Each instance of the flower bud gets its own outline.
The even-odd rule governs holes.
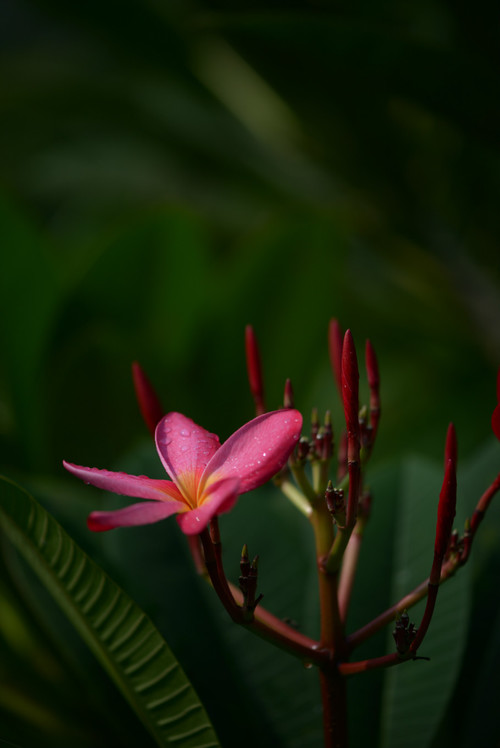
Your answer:
[[[134,387],[136,396],[141,414],[150,432],[154,436],[157,425],[164,415],[163,409],[159,399],[150,381],[137,361],[132,363],[132,374]]]
[[[284,395],[284,408],[294,408],[294,394],[292,385],[291,381],[288,377],[285,382]]]
[[[247,325],[245,331],[245,341],[246,359],[248,379],[251,393],[254,399],[257,415],[263,414],[266,410],[264,402],[264,389],[262,372],[260,354],[257,340],[252,325]]]

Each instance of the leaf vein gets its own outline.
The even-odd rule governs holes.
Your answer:
[[[41,529],[40,536],[37,538],[36,543],[39,549],[41,550],[44,548],[49,524],[48,516],[45,512],[42,516],[43,525]]]
[[[82,611],[85,615],[89,613],[96,603],[102,594],[105,586],[106,578],[103,574],[100,579],[97,585],[95,592],[91,596],[87,602],[82,607]]]
[[[124,633],[109,646],[109,651],[114,652],[121,646],[130,639],[135,632],[146,618],[145,614],[141,613],[137,618]]]
[[[84,555],[81,560],[80,564],[76,571],[74,576],[71,580],[66,586],[67,593],[71,593],[74,588],[80,579],[87,564],[87,560]]]
[[[202,705],[199,703],[195,703],[185,708],[185,709],[173,716],[163,718],[157,721],[157,725],[161,727],[172,724],[183,719],[194,711],[201,709]]]
[[[58,539],[58,543],[55,552],[53,556],[48,563],[51,568],[54,568],[58,561],[60,557],[62,551],[63,545],[63,538],[62,533],[60,528],[57,524],[56,527]]]
[[[103,610],[101,614],[94,620],[93,625],[94,629],[98,630],[100,627],[107,619],[112,612],[119,600],[121,592],[118,588],[115,592],[114,596],[107,607]]]
[[[69,548],[68,556],[62,567],[60,569],[56,574],[59,579],[62,580],[68,571],[74,558],[74,545],[70,543]]]
[[[133,646],[116,657],[116,660],[120,663],[122,663],[136,653],[143,645],[148,639],[156,633],[153,629],[149,629],[144,636],[134,643]],[[132,663],[129,667],[133,667],[138,663]],[[161,641],[159,649],[163,648],[163,644]],[[126,671],[128,675],[128,670],[126,668],[125,673]]]
[[[167,741],[170,743],[178,742],[186,739],[192,737],[197,734],[208,729],[212,729],[210,724],[206,723],[198,726],[186,732],[176,735],[169,737],[167,737]]]
[[[159,674],[148,681],[142,682],[135,687],[136,692],[140,693],[152,687],[158,683],[164,678],[169,675],[172,671],[178,667],[178,665],[175,661]],[[166,703],[174,699],[184,691],[190,688],[190,683],[186,683],[174,693],[172,693],[155,703],[155,707],[161,703]]]
[[[122,612],[111,624],[108,628],[101,636],[101,641],[105,643],[115,632],[123,622],[133,607],[133,603],[130,599],[125,606]]]

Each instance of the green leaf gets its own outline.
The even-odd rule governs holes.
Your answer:
[[[132,708],[160,746],[172,745],[181,748],[215,748],[219,743],[205,710],[170,649],[147,616],[73,541],[56,521],[25,491],[10,481],[0,478],[0,526],[31,566],[126,698]]]
[[[428,633],[419,651],[419,655],[430,658],[430,662],[410,661],[387,671],[383,697],[382,730],[382,748],[425,748],[429,746],[452,696],[465,645],[470,600],[469,567],[465,566],[460,573],[440,588],[435,611]],[[392,590],[392,601],[399,600],[428,576],[432,561],[437,507],[443,472],[440,466],[422,459],[413,458],[405,464],[402,476],[402,487],[396,536]],[[418,627],[426,601],[422,601],[409,611],[410,619]],[[395,650],[391,640],[390,649]]]

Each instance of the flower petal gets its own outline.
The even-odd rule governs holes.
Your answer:
[[[145,476],[135,476],[120,472],[115,472],[93,468],[79,466],[63,461],[63,465],[67,470],[87,483],[110,492],[139,498],[170,502],[172,501],[185,503],[181,493],[172,481],[151,479]]]
[[[159,423],[156,430],[156,444],[159,455],[166,470],[186,499],[194,507],[197,502],[199,480],[206,466],[220,446],[218,437],[199,426],[182,414],[173,412],[166,415]]]
[[[266,482],[283,467],[299,438],[302,425],[302,417],[299,411],[292,409],[285,409],[261,415],[246,424],[233,434],[220,448],[211,459],[203,474],[201,488],[209,484],[215,479],[237,477],[240,483],[239,493],[245,493]]]
[[[177,520],[182,530],[186,534],[191,535],[200,533],[214,516],[229,511],[234,505],[240,493],[240,481],[236,478],[230,478],[214,482],[207,490],[206,494],[202,497],[200,506],[178,515]]]
[[[166,518],[171,515],[181,511],[185,510],[185,503],[179,504],[176,502],[163,503],[147,501],[142,503],[134,504],[119,510],[104,512],[99,511],[93,512],[88,517],[87,522],[89,529],[96,532],[105,531],[120,527],[143,525],[154,523]]]

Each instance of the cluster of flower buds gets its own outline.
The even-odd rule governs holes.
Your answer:
[[[290,458],[291,462],[305,463],[306,461],[313,462],[321,461],[326,462],[331,459],[333,452],[333,434],[330,411],[326,411],[323,425],[320,422],[317,409],[313,409],[311,420],[311,424],[310,437],[302,435],[293,454]]]
[[[350,449],[352,458],[357,458],[358,449],[362,450],[367,457],[373,447],[378,429],[381,410],[380,405],[380,382],[377,358],[371,342],[367,339],[365,349],[365,363],[370,394],[369,406],[363,406],[360,410],[358,390],[359,374],[356,352],[353,339],[349,329],[343,337],[337,320],[331,320],[328,339],[330,359],[334,378],[343,402],[347,428],[346,440],[347,444],[343,452],[339,453],[339,463],[340,472],[345,469],[343,460],[350,459],[348,454]]]
[[[346,507],[344,495],[344,490],[340,488],[335,488],[330,480],[325,491],[325,499],[328,510],[339,527],[344,527],[346,518]]]
[[[242,550],[240,562],[240,567],[239,586],[243,596],[242,608],[246,611],[253,612],[263,596],[262,594],[256,597],[257,584],[258,578],[258,555],[250,563],[248,549],[246,543]]]
[[[438,503],[434,553],[429,575],[413,590],[358,630],[346,635],[346,620],[365,526],[370,513],[371,494],[363,485],[363,469],[373,449],[380,419],[380,381],[376,356],[370,341],[365,342],[365,365],[370,394],[368,404],[360,408],[358,359],[350,329],[343,335],[337,320],[331,320],[328,336],[329,352],[334,378],[343,404],[345,427],[338,439],[335,487],[329,475],[335,445],[329,410],[321,423],[316,408],[312,413],[310,435],[301,435],[303,417],[294,407],[294,394],[290,380],[285,381],[283,409],[269,413],[266,409],[260,355],[253,328],[246,327],[245,338],[248,377],[257,417],[243,426],[224,442],[179,412],[165,413],[149,380],[137,362],[133,366],[133,380],[141,413],[156,442],[157,451],[169,478],[161,480],[63,463],[71,473],[94,486],[141,499],[140,503],[109,512],[93,512],[89,518],[89,528],[98,531],[157,522],[175,514],[182,530],[187,536],[197,571],[209,580],[231,619],[302,660],[319,668],[324,714],[325,747],[336,748],[347,745],[344,677],[414,659],[430,625],[440,585],[468,560],[475,534],[494,495],[500,490],[500,474],[492,481],[479,500],[461,538],[453,528],[457,491],[457,443],[454,425],[449,426],[445,444],[444,477]],[[250,561],[246,544],[241,551],[239,589],[227,579],[224,569],[218,517],[233,508],[238,497],[274,478],[282,491],[309,520],[314,533],[320,616],[320,635],[317,642],[259,604],[263,595],[257,595],[258,557]],[[351,661],[355,647],[395,620],[393,635],[397,651],[365,660]],[[500,441],[500,369],[497,380],[497,402],[491,421],[494,434]],[[425,598],[426,604],[418,629],[410,620],[406,610]]]
[[[323,577],[323,597],[338,593],[338,608],[325,605],[326,619],[337,616],[336,626],[342,633],[364,525],[370,514],[371,494],[362,485],[362,470],[373,449],[380,418],[380,381],[376,356],[370,341],[365,342],[365,364],[370,395],[368,404],[360,408],[358,363],[353,338],[349,330],[343,335],[338,321],[331,320],[328,335],[329,353],[334,377],[343,405],[346,428],[338,439],[336,487],[329,478],[329,469],[334,450],[333,430],[329,411],[321,424],[316,408],[312,413],[310,434],[301,436],[276,480],[282,490],[302,512],[312,520],[315,531],[321,539],[317,547],[319,575]],[[339,663],[339,672],[345,675],[394,664],[396,659],[415,658],[430,623],[439,586],[467,561],[475,534],[493,497],[500,489],[500,475],[496,477],[481,497],[461,536],[453,529],[457,488],[456,476],[457,442],[454,427],[450,424],[446,437],[444,466],[445,472],[438,507],[433,561],[429,577],[411,593],[345,640],[344,649],[348,654],[365,639],[396,618],[394,636],[397,652],[375,660]],[[255,627],[269,637],[277,637],[296,654],[326,651],[338,643],[328,638],[328,629],[323,630],[319,650],[261,608],[254,614],[262,596],[257,596],[258,556],[250,563],[246,544],[240,559],[239,591],[228,584],[223,573],[220,539],[208,541],[202,533],[203,554],[198,536],[189,538],[196,566],[202,575],[210,566],[210,578],[233,619]],[[253,329],[249,325],[244,333],[249,383],[258,417],[267,413],[259,349]],[[163,415],[163,409],[148,379],[137,363],[133,365],[133,375],[137,398],[143,416],[152,434]],[[427,601],[423,617],[417,629],[409,620],[406,609],[425,597]],[[492,430],[500,441],[500,370],[497,380],[497,403],[492,416]],[[291,382],[287,379],[284,390],[284,408],[294,408],[294,395]],[[211,522],[211,533],[218,529],[215,516]],[[325,531],[324,519],[329,519],[330,528]],[[312,481],[304,469],[311,467]],[[296,486],[289,479],[289,471],[293,474]]]
[[[417,633],[413,623],[411,623],[406,608],[396,619],[395,627],[392,633],[396,646],[397,652],[401,655],[405,655],[409,650],[416,637]]]
[[[349,472],[352,489],[350,516],[351,523],[355,519],[360,486],[359,475],[361,461],[366,461],[372,450],[377,432],[380,415],[379,373],[376,355],[370,341],[366,342],[365,357],[367,377],[370,391],[370,400],[367,406],[359,407],[359,376],[356,352],[353,339],[349,330],[343,335],[337,320],[332,320],[329,327],[328,342],[330,359],[334,376],[344,407],[346,427],[339,440],[337,451],[338,468],[336,477],[339,484]],[[330,411],[326,412],[323,422],[319,418],[317,409],[312,410],[310,436],[302,435],[290,459],[292,471],[308,463],[316,467],[319,462],[324,466],[316,471],[321,478],[315,482],[314,489],[317,495],[325,493],[328,477],[328,467],[334,452],[334,438]],[[264,389],[260,354],[256,337],[252,327],[246,326],[245,343],[248,379],[257,414],[265,412]],[[291,382],[287,378],[284,390],[284,407],[294,407],[294,398]]]

